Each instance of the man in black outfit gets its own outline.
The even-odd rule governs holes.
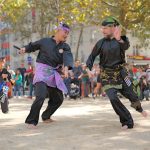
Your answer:
[[[68,25],[61,22],[57,29],[55,35],[50,38],[44,38],[38,41],[31,43],[30,43],[26,46],[20,49],[21,54],[26,52],[27,53],[33,52],[39,49],[39,53],[36,60],[35,75],[34,74],[33,84],[35,84],[35,94],[36,98],[31,107],[30,113],[29,114],[25,121],[26,125],[27,123],[30,128],[35,127],[38,123],[40,110],[47,95],[48,93],[49,97],[48,105],[46,109],[42,114],[42,120],[45,122],[52,122],[51,117],[54,112],[59,108],[63,101],[63,93],[67,94],[67,89],[64,84],[62,79],[59,73],[59,69],[61,65],[64,65],[64,74],[67,79],[68,75],[68,69],[71,69],[73,66],[73,58],[70,47],[65,41],[68,36],[70,29]]]
[[[104,34],[104,38],[100,39],[96,44],[93,49],[86,63],[89,69],[91,70],[95,59],[95,57],[99,55],[100,59],[100,68],[102,69],[101,78],[103,87],[106,93],[109,98],[113,108],[117,115],[119,116],[121,124],[123,129],[133,128],[134,124],[132,117],[130,113],[124,105],[122,104],[117,95],[117,92],[119,92],[131,101],[131,107],[133,107],[145,117],[147,116],[147,114],[143,109],[139,100],[138,101],[138,96],[135,94],[133,90],[131,81],[129,80],[127,71],[124,66],[125,62],[125,51],[130,47],[129,42],[127,37],[125,36],[121,36],[121,30],[119,26],[120,25],[118,21],[113,17],[107,17],[102,23],[102,33]]]

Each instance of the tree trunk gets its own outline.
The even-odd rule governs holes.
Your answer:
[[[81,39],[83,32],[83,28],[84,28],[82,24],[80,31],[77,45],[75,56],[75,61],[78,60],[79,48]]]

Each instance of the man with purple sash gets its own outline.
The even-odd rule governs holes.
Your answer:
[[[54,36],[50,38],[44,38],[38,41],[29,43],[29,44],[19,50],[19,54],[34,52],[39,49],[39,53],[36,60],[35,75],[33,80],[33,84],[35,84],[35,94],[36,98],[31,107],[31,108],[30,112],[25,121],[25,123],[29,125],[29,127],[34,127],[38,124],[40,111],[45,99],[48,95],[49,98],[48,105],[46,109],[42,114],[42,120],[45,122],[50,122],[52,121],[51,117],[55,111],[59,108],[63,101],[63,93],[67,94],[67,89],[62,79],[58,70],[59,70],[60,66],[64,65],[64,76],[68,78],[68,70],[73,68],[73,57],[71,51],[70,46],[66,43],[65,42],[69,34],[70,29],[68,25],[61,22],[56,31],[55,36]]]

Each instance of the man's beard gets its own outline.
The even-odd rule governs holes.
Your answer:
[[[111,35],[106,35],[105,38],[110,39],[113,37],[113,34],[109,34]]]

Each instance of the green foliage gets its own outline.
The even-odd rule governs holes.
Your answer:
[[[26,8],[29,8],[30,6],[27,0],[1,0],[0,5],[1,3],[0,17],[1,15],[2,19],[11,24],[12,23],[17,23],[21,17],[22,18],[25,14],[26,16],[25,12]]]
[[[116,17],[121,23],[123,27],[124,33],[128,30],[132,30],[137,31],[137,35],[142,39],[149,38],[150,25],[150,4],[149,0],[121,0],[116,2],[116,0],[45,0],[47,1],[39,0],[0,0],[0,5],[1,9],[0,14],[5,21],[11,24],[13,28],[23,31],[23,29],[28,30],[29,26],[23,25],[30,23],[27,19],[27,14],[30,14],[33,8],[36,10],[36,15],[38,18],[35,22],[35,30],[42,36],[48,35],[48,29],[52,29],[52,25],[57,24],[61,21],[64,21],[68,23],[73,26],[76,25],[80,26],[93,25],[100,25],[102,19],[107,16],[111,15]],[[21,25],[26,27],[21,30]]]

